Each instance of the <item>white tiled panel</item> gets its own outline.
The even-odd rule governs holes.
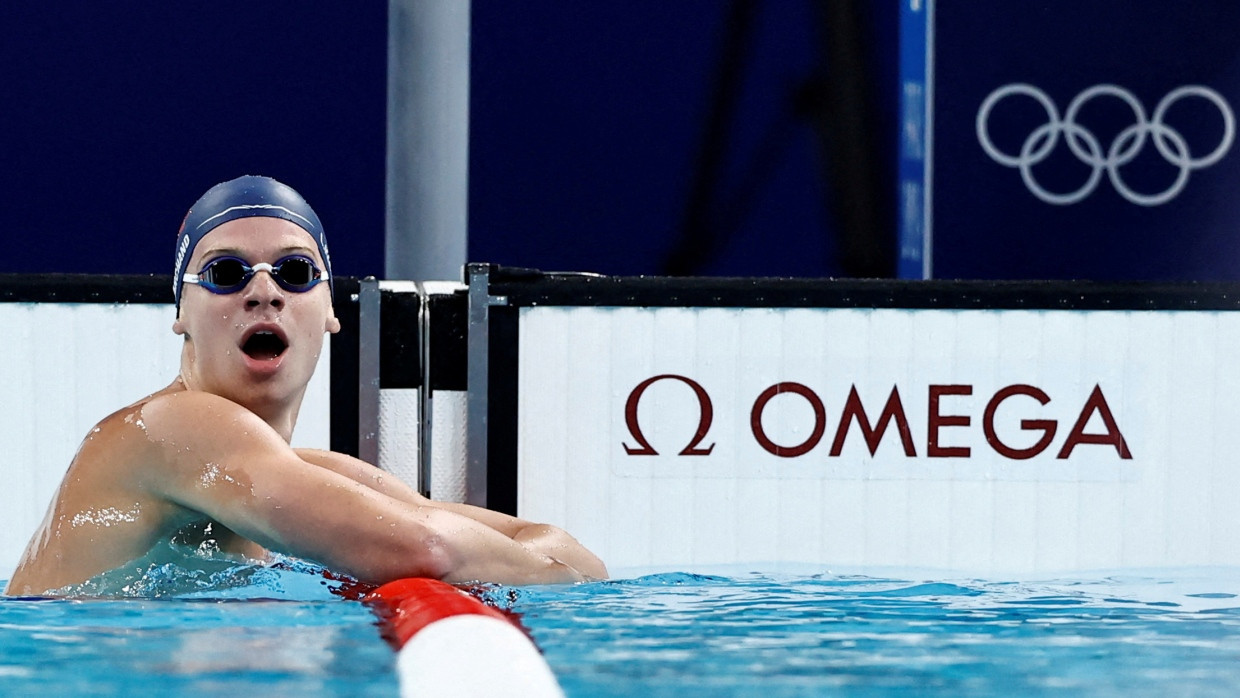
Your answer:
[[[1033,573],[1133,567],[1240,564],[1240,442],[1240,363],[1229,359],[1240,347],[1240,313],[1202,312],[908,310],[892,309],[687,309],[534,307],[520,311],[519,514],[563,525],[615,567],[687,568],[714,563],[804,562],[845,567],[909,566],[979,572]],[[909,457],[896,420],[891,420],[871,455],[858,421],[851,420],[836,455],[833,449],[852,388],[874,428],[895,387],[907,421]],[[930,455],[931,386],[969,386],[970,394],[944,394],[938,399],[939,448],[968,448],[968,456]],[[682,377],[654,380],[637,403],[637,425],[658,455],[629,455],[639,444],[626,422],[626,404],[639,384],[666,373]],[[700,426],[702,411],[693,383],[709,398],[713,420],[698,447],[709,455],[680,455]],[[811,439],[818,424],[823,430],[815,446],[794,457],[775,455],[761,441],[790,449]],[[779,383],[800,385],[770,397],[755,422],[754,409],[764,391]],[[1035,448],[1049,421],[1056,427],[1048,445],[1030,458],[1010,457]],[[821,401],[822,419],[816,418],[813,397]],[[1117,437],[1122,435],[1130,457],[1124,458]]]

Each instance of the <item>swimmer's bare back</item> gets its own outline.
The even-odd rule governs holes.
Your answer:
[[[516,584],[574,581],[608,574],[601,562],[563,531],[474,507],[431,502],[376,468],[349,456],[325,451],[293,449],[271,426],[243,406],[212,393],[187,390],[179,378],[166,388],[105,418],[86,436],[48,510],[44,521],[28,546],[5,592],[10,595],[42,595],[72,585],[141,557],[155,545],[178,536],[202,536],[206,530],[222,549],[262,560],[268,549],[318,562],[334,570],[375,584],[414,575],[454,581],[481,580]]]

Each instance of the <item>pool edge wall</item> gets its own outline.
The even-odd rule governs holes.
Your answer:
[[[1238,410],[1228,386],[1240,385],[1240,374],[1225,359],[1240,340],[1240,285],[1041,282],[907,282],[785,279],[680,279],[559,274],[472,264],[471,284],[380,282],[379,350],[367,359],[362,281],[344,278],[335,300],[346,329],[332,339],[302,412],[295,443],[358,453],[368,436],[380,442],[379,464],[439,498],[478,503],[565,527],[616,568],[684,569],[741,563],[805,563],[830,568],[919,567],[999,574],[1038,574],[1081,570],[1240,564],[1240,517],[1233,516],[1240,480],[1228,465]],[[156,276],[0,275],[0,316],[10,338],[0,349],[6,397],[0,449],[12,488],[0,540],[0,576],[11,572],[82,437],[99,418],[170,382],[177,370],[181,340],[173,334],[169,279]],[[377,371],[378,396],[363,389]]]

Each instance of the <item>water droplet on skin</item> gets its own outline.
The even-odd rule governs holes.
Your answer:
[[[124,420],[125,424],[134,424],[144,431],[146,431],[145,425],[138,412],[127,414]]]
[[[74,515],[69,526],[76,527],[89,525],[109,527],[123,523],[136,521],[140,514],[140,505],[136,503],[127,510],[123,511],[115,507],[107,507],[100,509],[88,508]]]
[[[235,482],[226,473],[222,473],[219,465],[209,461],[205,465],[196,486],[204,489],[212,486],[222,479],[228,482]]]

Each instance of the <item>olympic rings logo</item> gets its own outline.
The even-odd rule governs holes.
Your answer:
[[[1004,166],[1018,168],[1029,191],[1044,202],[1057,205],[1070,205],[1083,200],[1096,189],[1105,170],[1116,191],[1128,201],[1142,206],[1157,206],[1174,199],[1185,188],[1190,172],[1216,164],[1231,147],[1235,134],[1235,118],[1229,105],[1219,93],[1207,87],[1197,85],[1183,86],[1168,93],[1158,104],[1151,119],[1147,119],[1144,105],[1129,91],[1116,85],[1104,84],[1092,86],[1074,97],[1062,119],[1054,102],[1041,90],[1029,84],[1013,83],[996,89],[984,100],[977,114],[976,131],[981,146],[992,159]],[[1184,135],[1164,123],[1168,110],[1179,100],[1192,97],[1204,98],[1217,107],[1223,119],[1223,136],[1217,147],[1205,156],[1193,157]],[[991,110],[1002,100],[1013,95],[1025,95],[1041,103],[1048,121],[1032,131],[1026,138],[1018,154],[1004,153],[994,145],[989,132]],[[1074,156],[1092,169],[1084,184],[1073,192],[1057,193],[1046,189],[1034,177],[1033,168],[1048,158],[1058,144],[1061,134]],[[1134,160],[1146,145],[1147,140],[1152,140],[1159,154],[1179,171],[1173,183],[1164,191],[1152,195],[1134,191],[1123,179],[1120,169]],[[1120,99],[1131,109],[1135,122],[1117,134],[1105,152],[1097,136],[1075,121],[1081,110],[1091,99],[1109,96]]]

